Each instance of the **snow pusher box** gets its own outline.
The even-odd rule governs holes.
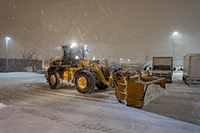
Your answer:
[[[137,108],[141,108],[148,104],[149,102],[158,97],[162,95],[166,95],[169,93],[165,90],[166,80],[165,78],[161,78],[150,75],[148,72],[144,75],[137,74],[134,76],[129,76],[127,71],[127,73],[123,74],[122,77],[118,77],[116,81],[115,89],[115,93],[116,97],[119,101],[120,102],[128,106],[137,107]]]

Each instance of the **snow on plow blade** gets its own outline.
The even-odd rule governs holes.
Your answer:
[[[115,88],[115,94],[118,100],[128,106],[137,107],[137,108],[141,108],[148,104],[149,102],[158,97],[162,95],[166,95],[168,94],[166,90],[165,89],[165,85],[166,81],[165,78],[163,78],[155,77],[150,75],[148,76],[134,76],[132,77],[126,76],[126,79],[125,77],[121,77],[117,78],[117,80]]]

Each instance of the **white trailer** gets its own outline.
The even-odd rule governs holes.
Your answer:
[[[183,75],[182,79],[183,77],[183,81],[185,81],[185,83],[190,85],[192,83],[200,82],[200,53],[194,53],[192,54],[188,54],[184,56],[184,62]]]

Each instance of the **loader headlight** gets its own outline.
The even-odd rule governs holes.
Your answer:
[[[77,46],[75,42],[73,42],[70,47],[71,48],[73,48]]]
[[[77,56],[74,58],[78,60],[80,58]]]

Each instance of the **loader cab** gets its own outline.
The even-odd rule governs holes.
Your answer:
[[[70,45],[66,45],[62,46],[62,55],[63,53],[62,58],[62,65],[69,65],[73,67],[77,67],[80,59],[81,61],[82,59],[81,55],[80,57],[81,52],[80,48],[71,48]]]

